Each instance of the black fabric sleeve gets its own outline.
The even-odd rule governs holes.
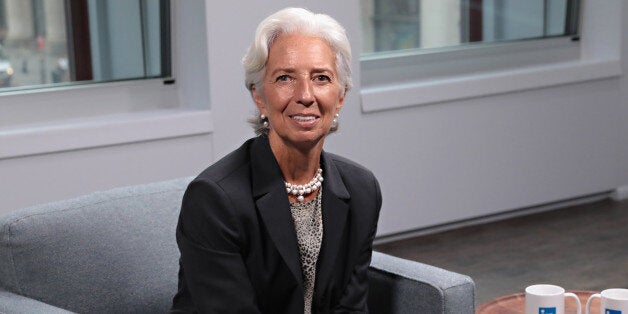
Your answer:
[[[260,313],[256,303],[255,293],[249,278],[242,254],[242,235],[233,206],[225,192],[216,183],[205,181],[194,181],[188,188],[184,196],[176,234],[177,241],[181,255],[181,264],[183,276],[180,280],[185,280],[185,285],[196,311],[200,313]]]
[[[372,245],[377,229],[377,224],[382,203],[382,199],[380,187],[378,181],[373,177],[375,203],[375,212],[370,229],[370,232],[361,246],[360,253],[356,265],[353,269],[349,282],[337,306],[333,308],[333,313],[368,313],[367,299],[368,297],[368,269],[370,265],[372,253]]]

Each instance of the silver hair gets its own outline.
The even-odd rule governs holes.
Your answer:
[[[245,72],[245,84],[247,89],[252,91],[253,87],[260,91],[270,48],[275,40],[282,34],[304,34],[316,36],[326,41],[335,53],[335,63],[339,81],[341,85],[341,95],[350,89],[352,85],[351,68],[351,47],[344,28],[333,18],[325,14],[317,14],[302,8],[285,8],[269,16],[260,23],[256,30],[254,39],[242,60]],[[259,111],[255,116],[248,120],[252,125],[256,134],[268,134],[268,129],[263,125],[264,121],[260,118]],[[339,126],[335,122],[329,133],[336,131]]]

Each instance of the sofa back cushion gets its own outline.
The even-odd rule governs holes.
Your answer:
[[[117,189],[93,194],[75,199],[38,206],[12,212],[0,219],[0,286],[6,290],[42,301],[71,311],[83,313],[96,313],[135,312],[154,313],[167,311],[173,296],[177,289],[178,253],[175,237],[175,229],[183,193],[191,177],[170,181]]]

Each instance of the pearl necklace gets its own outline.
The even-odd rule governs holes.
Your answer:
[[[320,188],[324,179],[322,175],[322,169],[318,168],[315,176],[311,181],[304,185],[298,185],[289,183],[284,181],[286,188],[287,193],[292,195],[297,196],[297,200],[300,202],[304,202],[304,195],[308,195]]]

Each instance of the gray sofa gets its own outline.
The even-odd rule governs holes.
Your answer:
[[[174,234],[181,198],[190,177],[171,181],[121,188],[92,194],[74,199],[37,206],[12,212],[0,218],[0,313],[166,313],[177,285],[178,255]],[[372,313],[474,313],[474,283],[469,277],[426,265],[375,252],[369,274],[371,285],[369,304]]]

